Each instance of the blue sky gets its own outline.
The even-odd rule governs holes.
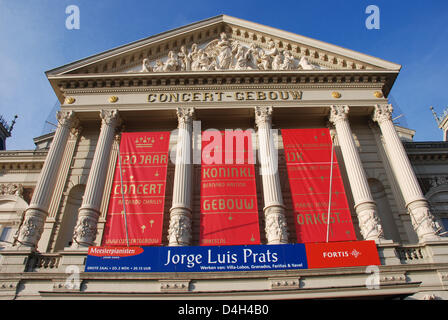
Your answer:
[[[56,98],[44,73],[48,70],[148,36],[221,14],[225,14],[324,41],[400,64],[402,68],[390,95],[405,117],[408,127],[416,130],[415,141],[439,141],[443,138],[429,109],[431,104],[440,115],[448,104],[448,64],[447,60],[448,44],[448,1],[349,0],[277,1],[232,1],[202,1],[196,0],[182,1],[162,0],[154,1],[132,0],[121,1],[115,0],[0,0],[0,37],[1,41],[0,60],[0,112],[6,120],[11,121],[16,113],[18,117],[12,137],[7,140],[7,150],[34,149],[32,138],[43,134],[45,121],[54,117]],[[365,27],[366,7],[372,4],[380,7],[380,30],[369,30]],[[64,11],[68,5],[77,5],[80,10],[80,30],[69,30],[64,26],[67,15]]]

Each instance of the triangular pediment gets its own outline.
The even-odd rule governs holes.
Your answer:
[[[387,61],[323,42],[280,30],[224,15],[221,15],[166,32],[107,51],[46,72],[48,76],[91,74],[179,72],[238,71],[267,70],[271,71],[338,70],[399,70],[402,66]]]

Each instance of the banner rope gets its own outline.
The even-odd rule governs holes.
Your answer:
[[[125,223],[126,239],[127,247],[129,247],[129,240],[127,222],[126,207],[125,203],[125,199],[123,191],[123,183],[122,170],[121,157],[120,146],[120,142],[118,142],[118,157],[119,161],[120,179],[120,183],[121,181],[120,187],[122,196],[123,208],[124,217]]]
[[[331,139],[332,144],[331,153],[331,160],[330,164],[331,166],[330,171],[330,175],[329,194],[328,206],[327,223],[327,227],[326,242],[330,241],[329,240],[330,220],[331,209],[332,189],[333,171],[333,167],[334,147],[334,135]]]

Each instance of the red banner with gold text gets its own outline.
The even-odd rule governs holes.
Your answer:
[[[122,193],[123,191],[126,212],[128,236],[130,245],[144,246],[161,244],[164,205],[170,133],[168,132],[134,132],[130,133],[123,133],[121,137],[120,149],[122,177],[120,177],[119,159],[117,158],[107,216],[106,224],[103,239],[103,246],[118,246],[127,244],[126,238],[125,219]],[[120,183],[123,178],[123,184]]]
[[[255,172],[252,144],[252,131],[231,130],[226,132],[212,131],[203,131],[202,136],[201,192],[200,201],[201,205],[200,216],[200,245],[229,245],[260,244],[259,226]]]
[[[294,210],[297,239],[298,243],[317,242],[325,242],[327,235],[327,225],[329,220],[329,241],[339,241],[356,240],[350,212],[335,152],[333,156],[333,163],[331,204],[329,201],[332,143],[328,128],[314,128],[312,129],[281,129],[282,133],[287,169]],[[330,216],[328,220],[328,205],[331,205]]]

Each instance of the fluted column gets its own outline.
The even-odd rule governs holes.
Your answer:
[[[376,204],[371,194],[369,186],[362,164],[360,157],[353,139],[351,130],[347,116],[348,116],[349,107],[345,105],[330,106],[330,122],[334,124],[341,149],[348,176],[351,189],[355,204],[354,208],[358,217],[360,232],[365,240],[374,240],[378,242],[384,240],[382,227],[378,216]]]
[[[278,158],[274,143],[272,132],[271,119],[273,108],[262,106],[260,107],[255,107],[255,119],[258,130],[258,134],[259,152],[260,158],[264,200],[265,230],[268,244],[279,244],[288,243],[288,237],[287,226],[285,216],[285,209],[283,201],[278,170]]]
[[[170,221],[168,235],[169,246],[185,246],[190,245],[191,241],[192,210],[191,206],[192,198],[192,137],[194,108],[189,107],[177,108],[178,126],[178,134],[176,152],[175,174],[174,176],[173,193],[172,206],[170,210]]]
[[[59,111],[57,114],[58,125],[38,181],[30,204],[26,210],[23,222],[19,230],[16,245],[19,247],[35,248],[42,234],[50,203],[56,183],[58,172],[70,132],[71,128],[77,125],[78,121],[73,111]]]
[[[435,240],[440,240],[438,234],[442,227],[437,223],[430,211],[428,202],[422,192],[412,167],[405,150],[392,122],[392,105],[388,104],[382,105],[376,105],[373,116],[373,120],[379,124],[388,154],[390,163],[405,201],[406,207],[411,216],[412,224],[418,236],[420,242]]]
[[[100,215],[100,209],[108,167],[111,150],[115,135],[115,130],[120,121],[119,115],[117,110],[107,111],[103,109],[100,113],[102,120],[100,133],[85,190],[83,201],[78,213],[78,218],[74,233],[73,242],[73,247],[85,247],[93,245],[96,238],[98,219]]]

